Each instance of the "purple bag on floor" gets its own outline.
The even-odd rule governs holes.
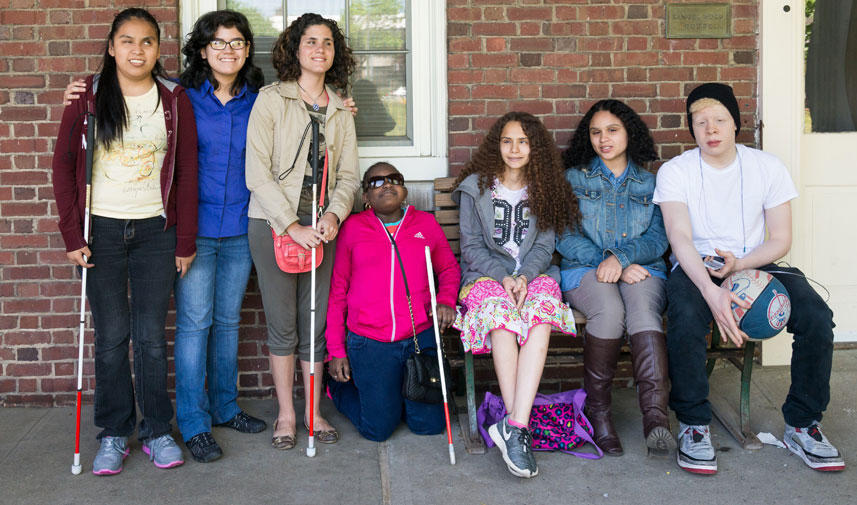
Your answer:
[[[580,389],[548,395],[537,394],[532,408],[529,425],[533,440],[532,450],[547,451],[559,450],[584,459],[599,459],[604,455],[592,438],[593,430],[583,411],[586,395],[585,390]],[[495,445],[488,434],[488,427],[502,419],[506,412],[502,398],[487,391],[485,397],[477,412],[477,419],[479,430],[487,446],[491,448]],[[576,452],[572,450],[589,442],[595,447],[597,454]]]

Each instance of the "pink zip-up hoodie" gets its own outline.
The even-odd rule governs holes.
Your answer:
[[[391,342],[414,337],[403,278],[393,246],[381,222],[371,209],[349,217],[343,225],[338,237],[328,305],[326,335],[329,357],[346,358],[346,334],[349,330],[359,335],[383,342]],[[460,269],[443,232],[433,215],[409,206],[402,221],[393,237],[402,256],[412,303],[415,329],[418,334],[432,326],[430,293],[425,257],[425,245],[430,246],[433,269],[438,278],[437,303],[455,307],[460,280]]]

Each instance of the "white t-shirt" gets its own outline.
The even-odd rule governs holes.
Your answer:
[[[521,245],[528,232],[530,221],[530,211],[526,187],[516,190],[511,190],[502,185],[496,178],[492,190],[492,197],[494,208],[494,227],[493,238],[496,243],[504,248],[516,261],[515,274],[521,265],[519,255]]]
[[[672,159],[660,168],[657,175],[657,183],[653,198],[655,203],[670,202],[679,202],[687,205],[691,221],[693,242],[700,255],[717,255],[714,248],[731,252],[737,257],[743,257],[765,241],[765,218],[764,211],[794,199],[798,194],[786,168],[778,158],[768,153],[741,145],[737,145],[737,157],[732,164],[724,168],[714,168],[701,160],[699,148],[688,151]],[[677,264],[673,254],[673,263]]]

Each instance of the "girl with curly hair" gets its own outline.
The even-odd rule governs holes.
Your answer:
[[[665,306],[666,265],[662,257],[668,244],[660,208],[652,202],[656,176],[641,166],[656,159],[653,140],[646,125],[634,111],[621,101],[611,99],[596,102],[581,120],[563,157],[567,165],[566,178],[573,189],[585,218],[581,227],[564,230],[557,242],[557,249],[562,255],[561,269],[563,297],[567,303],[584,313],[587,319],[584,347],[584,385],[587,395],[586,414],[593,426],[596,442],[607,455],[620,456],[623,450],[613,424],[611,409],[611,389],[624,334],[628,332],[632,355],[633,371],[643,418],[643,434],[650,454],[666,455],[676,445],[668,423],[667,355],[661,315]]]
[[[539,473],[531,448],[532,439],[528,427],[530,413],[543,370],[552,326],[567,334],[575,334],[572,310],[561,301],[558,268],[551,263],[556,233],[579,224],[580,218],[575,197],[563,176],[559,153],[548,131],[538,119],[527,113],[510,111],[494,124],[474,156],[459,177],[452,197],[459,203],[461,246],[462,285],[459,297],[466,313],[457,317],[455,327],[461,330],[465,349],[477,354],[491,352],[507,415],[487,431],[499,448],[510,472],[519,477],[533,477]]]
[[[336,22],[310,12],[299,17],[280,35],[273,49],[273,62],[280,81],[262,88],[249,118],[246,157],[246,182],[250,192],[248,233],[251,253],[257,271],[267,325],[270,362],[279,408],[271,444],[277,449],[292,449],[296,443],[296,416],[293,401],[295,355],[299,354],[305,391],[310,389],[310,367],[314,367],[314,374],[321,376],[325,349],[324,331],[336,237],[341,224],[349,215],[359,185],[357,145],[354,120],[334,88],[344,88],[356,63]],[[306,249],[321,247],[322,261],[316,270],[315,363],[310,363],[310,318],[311,272],[289,273],[280,270],[275,260],[272,230],[278,237],[287,234],[296,243]],[[314,401],[313,409],[306,405],[303,425],[309,426],[308,413],[313,412],[314,439],[322,443],[335,443],[340,435],[321,415],[318,403],[321,396],[321,381],[314,381]],[[309,223],[319,203],[313,201],[312,184],[323,184],[322,174],[313,182],[312,152],[319,152],[319,172],[327,171],[323,210],[315,230]],[[312,146],[311,125],[313,121],[320,125],[318,146]]]

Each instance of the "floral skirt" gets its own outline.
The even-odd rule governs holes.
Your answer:
[[[504,329],[516,334],[519,345],[523,346],[527,340],[530,329],[539,324],[550,324],[564,333],[576,335],[573,312],[563,301],[559,286],[554,279],[546,275],[541,275],[529,283],[524,304],[519,311],[500,283],[488,277],[482,277],[462,288],[459,295],[463,308],[457,316],[453,326],[462,332],[461,337],[465,350],[477,354],[489,353],[492,347],[490,336],[491,330]]]

